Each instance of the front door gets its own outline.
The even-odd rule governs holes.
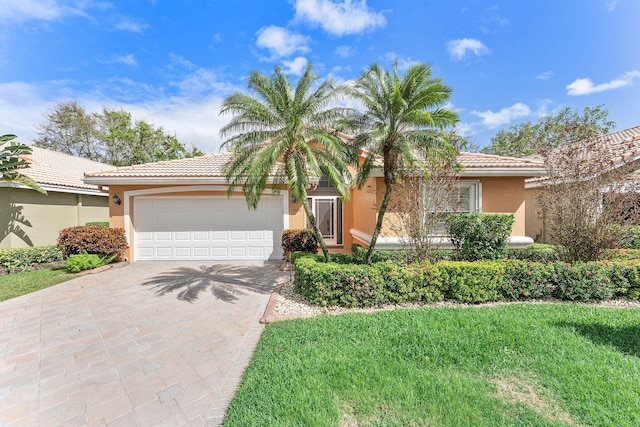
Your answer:
[[[309,198],[313,213],[318,223],[318,227],[327,245],[338,245],[342,244],[341,228],[342,222],[342,206],[338,197],[324,196],[314,196]]]

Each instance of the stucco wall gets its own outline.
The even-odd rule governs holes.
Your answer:
[[[545,232],[541,207],[539,205],[538,198],[541,190],[536,188],[525,189],[526,199],[526,206],[525,213],[526,223],[525,227],[526,235],[534,239],[535,242],[540,243],[549,243],[548,236]]]
[[[84,195],[69,193],[62,193],[50,191],[46,196],[32,190],[4,187],[0,191],[0,222],[2,229],[0,236],[0,248],[11,248],[33,246],[39,246],[55,244],[60,230],[67,227],[84,225],[88,222],[109,221],[108,200],[105,196]]]
[[[512,236],[525,236],[525,200],[524,177],[483,177],[469,179],[481,182],[481,212],[486,213],[497,213],[514,214],[515,219],[512,231]],[[358,203],[354,210],[353,228],[369,234],[373,232],[377,216],[377,212],[384,196],[385,186],[382,177],[370,178],[371,183],[362,190],[370,189],[354,197],[354,201],[362,199],[362,203]],[[394,192],[384,219],[381,236],[395,236],[401,222],[397,220],[398,212],[402,205],[397,192]],[[375,210],[370,207],[376,206]]]
[[[512,236],[525,236],[525,200],[524,177],[485,177],[480,179],[482,186],[482,213],[496,213],[515,214],[515,219],[512,232]]]

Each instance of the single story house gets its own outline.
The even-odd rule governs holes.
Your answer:
[[[231,153],[211,155],[125,167],[87,174],[84,183],[98,186],[108,186],[110,226],[124,228],[130,247],[125,257],[130,261],[205,260],[276,260],[282,258],[281,234],[284,229],[306,227],[306,217],[301,204],[292,202],[289,192],[284,189],[274,196],[269,188],[255,211],[249,211],[241,191],[228,199],[224,168],[231,158]],[[544,167],[540,161],[461,152],[457,161],[464,167],[458,183],[469,199],[465,209],[471,211],[515,214],[511,244],[525,246],[533,241],[525,237],[525,178],[544,174]],[[352,189],[350,201],[341,201],[327,180],[320,179],[309,192],[309,198],[327,244],[337,250],[349,250],[353,242],[366,246],[373,231],[384,189],[382,170],[378,168],[362,189]],[[379,240],[380,247],[398,247],[398,239],[384,237]]]
[[[598,164],[610,171],[619,170],[624,167],[629,167],[637,172],[640,168],[640,125],[598,137],[594,140],[575,143],[593,156],[604,157],[598,159]],[[540,243],[550,243],[550,236],[544,221],[544,214],[540,206],[539,199],[543,187],[548,184],[545,176],[528,178],[525,182],[526,206],[525,223],[526,235]],[[563,150],[575,150],[574,145],[567,147],[559,147],[550,154],[562,155]]]
[[[32,147],[32,155],[22,156],[29,164],[29,168],[21,169],[21,173],[30,177],[48,192],[47,196],[17,183],[0,182],[0,225],[1,229],[0,240],[0,249],[55,244],[60,230],[67,227],[84,225],[88,222],[109,221],[108,195],[97,186],[83,182],[84,174],[115,168],[113,166],[37,147]]]

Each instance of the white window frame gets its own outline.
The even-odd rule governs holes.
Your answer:
[[[445,214],[464,213],[478,213],[482,212],[482,191],[481,182],[478,180],[459,180],[454,185],[458,191],[463,188],[469,188],[469,210],[464,210],[458,209],[444,212]],[[433,236],[447,236],[444,224],[442,226],[438,226],[438,231],[437,229]]]

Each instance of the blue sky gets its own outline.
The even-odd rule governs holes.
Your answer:
[[[113,1],[87,0],[0,0],[0,133],[16,133],[22,142],[30,143],[48,110],[59,101],[76,100],[90,111],[99,111],[104,106],[129,110],[135,118],[150,122],[209,153],[219,152],[219,130],[230,118],[218,116],[221,100],[237,90],[244,90],[244,79],[251,70],[271,73],[275,64],[283,66],[294,81],[309,60],[318,75],[344,82],[357,78],[361,71],[374,61],[389,69],[396,58],[402,69],[418,61],[432,64],[433,73],[454,88],[450,106],[460,114],[459,131],[481,147],[502,128],[568,107],[579,108],[604,104],[619,129],[640,125],[640,0],[401,1],[363,0],[141,0]]]

